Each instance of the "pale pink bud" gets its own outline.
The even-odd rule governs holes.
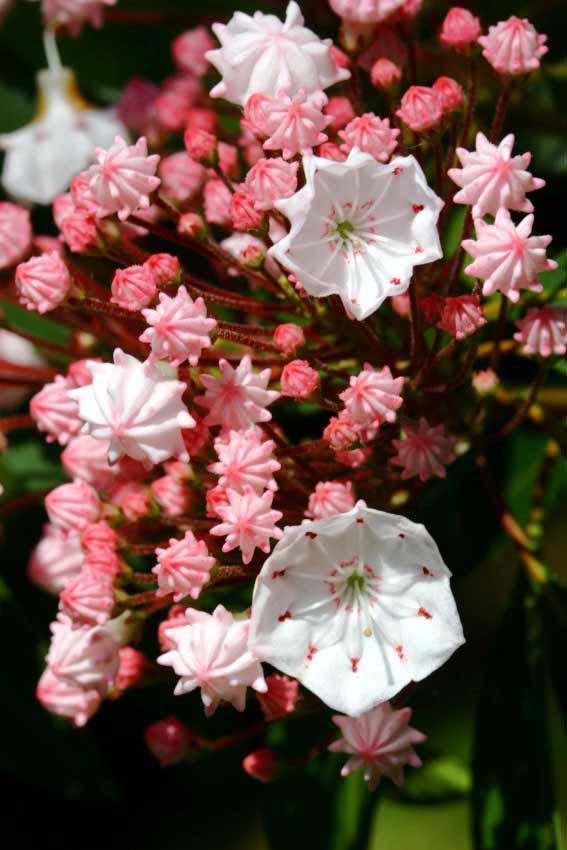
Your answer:
[[[188,755],[192,737],[189,729],[174,716],[170,716],[147,727],[144,733],[146,745],[151,753],[159,762],[163,768],[180,762]]]
[[[256,209],[260,211],[266,211],[274,208],[278,200],[291,197],[297,189],[297,177],[298,163],[289,163],[279,158],[263,159],[259,160],[247,174],[245,184]]]
[[[30,580],[51,594],[58,595],[63,589],[66,583],[80,571],[84,558],[78,536],[74,535],[69,536],[55,526],[46,523],[43,530],[43,535],[33,551],[28,568],[28,576]]]
[[[232,220],[231,215],[231,205],[232,195],[230,191],[221,179],[210,179],[205,185],[203,198],[204,204],[205,218],[209,223],[227,227],[231,225]]]
[[[160,157],[156,155],[148,156],[146,139],[142,137],[133,145],[129,145],[118,135],[114,145],[107,150],[98,147],[96,151],[97,164],[91,166],[89,170],[90,188],[96,200],[111,212],[116,212],[122,222],[139,209],[147,209],[150,205],[150,194],[160,185],[160,180],[155,175]]]
[[[72,437],[78,434],[82,427],[83,423],[78,414],[78,403],[69,396],[69,391],[76,385],[64,377],[58,374],[52,383],[47,383],[30,401],[30,414],[36,424],[38,430],[47,434],[47,443],[56,441],[62,446],[66,445]]]
[[[219,141],[217,149],[219,160],[219,167],[223,174],[230,178],[237,178],[239,171],[238,152],[238,148],[231,144],[225,142]]]
[[[66,299],[71,287],[71,277],[67,268],[60,255],[56,251],[34,257],[27,261],[18,265],[15,274],[15,283],[20,303],[29,310],[34,310],[42,314],[54,309]]]
[[[183,150],[161,159],[159,171],[162,182],[162,191],[173,200],[179,203],[186,203],[193,199],[200,191],[205,180],[206,170],[202,165],[194,160]]]
[[[472,44],[476,42],[482,31],[479,18],[475,16],[468,10],[464,8],[456,6],[451,8],[447,13],[443,22],[439,35],[440,42],[446,46],[459,51],[466,51]]]
[[[83,531],[80,538],[81,545],[85,553],[89,553],[99,549],[116,549],[118,545],[118,535],[104,520],[88,525]]]
[[[208,517],[215,518],[221,517],[218,511],[218,506],[225,506],[229,504],[226,487],[218,485],[206,491],[206,513]]]
[[[171,46],[173,59],[180,70],[200,77],[205,74],[209,66],[206,56],[206,52],[215,48],[215,43],[206,27],[199,26],[180,34],[174,40]]]
[[[305,338],[304,333],[301,327],[293,323],[284,323],[276,327],[273,339],[276,346],[283,354],[288,355],[292,353],[305,344]]]
[[[442,76],[436,79],[432,86],[433,90],[437,92],[441,98],[444,113],[450,113],[461,108],[464,101],[464,93],[462,88],[457,81],[449,77]]]
[[[113,581],[116,579],[121,571],[121,562],[113,546],[106,546],[98,545],[87,552],[84,560],[83,569],[97,575],[101,574],[109,578]]]
[[[286,676],[275,674],[266,677],[267,692],[263,693],[257,693],[257,697],[265,716],[268,722],[279,719],[294,711],[296,703],[299,698],[299,685],[297,681]]]
[[[331,118],[331,122],[329,126],[335,131],[341,129],[354,119],[356,114],[351,102],[347,97],[340,96],[330,98],[324,110],[325,115]]]
[[[217,152],[217,137],[206,130],[197,128],[189,128],[185,131],[184,138],[184,142],[188,155],[194,160],[203,164],[212,164],[216,158]]]
[[[188,112],[186,122],[187,125],[186,132],[190,130],[204,131],[214,136],[218,129],[218,116],[213,110],[201,107],[192,107]]]
[[[352,483],[348,481],[344,483],[337,481],[327,481],[323,482],[318,482],[314,490],[309,499],[308,509],[305,512],[305,516],[315,519],[323,519],[341,513],[346,513],[354,507],[355,500],[353,490]]]
[[[359,436],[357,427],[348,410],[342,410],[338,417],[332,417],[325,429],[323,433],[323,439],[328,442],[335,451],[345,450],[358,440]]]
[[[207,228],[202,216],[196,213],[188,212],[181,215],[177,224],[177,230],[181,235],[185,235],[194,239],[202,239],[206,237],[207,233]]]
[[[114,605],[113,577],[102,571],[93,571],[84,565],[79,574],[68,582],[60,596],[60,607],[74,621],[80,623],[104,625],[109,619]]]
[[[319,147],[317,152],[319,156],[337,162],[345,162],[347,155],[338,144],[331,142],[326,142]]]
[[[282,395],[292,397],[297,399],[310,397],[318,388],[320,381],[319,373],[310,366],[306,360],[293,360],[284,367],[281,376],[281,387]]]
[[[80,479],[73,482],[61,485],[52,490],[45,498],[45,506],[51,522],[66,533],[80,533],[90,524],[98,520],[101,508],[101,504],[97,494],[93,487]]]
[[[69,442],[61,456],[62,465],[70,478],[79,478],[91,485],[97,490],[108,490],[115,482],[118,470],[108,465],[108,456],[109,442],[104,440],[98,440],[86,434],[82,434],[75,437]]]
[[[483,48],[483,56],[498,73],[515,76],[532,72],[540,67],[540,58],[549,51],[546,45],[547,36],[537,32],[532,24],[526,19],[522,19],[516,16],[512,16],[507,20],[490,27],[487,35],[478,38],[478,42]]]
[[[402,98],[400,107],[396,113],[406,125],[416,132],[422,132],[434,128],[441,122],[443,114],[443,104],[439,93],[428,87],[413,85],[407,90]]]
[[[15,204],[3,200],[0,204],[0,269],[8,268],[18,262],[31,250],[32,230],[29,211]]]
[[[61,234],[70,251],[74,253],[83,253],[94,249],[98,243],[98,234],[96,218],[94,214],[85,210],[76,210],[65,217],[60,226]]]
[[[243,759],[242,764],[244,771],[253,778],[263,783],[267,783],[273,778],[278,766],[278,759],[273,750],[266,748],[261,748],[251,753]]]
[[[165,515],[172,517],[179,516],[183,514],[187,511],[189,503],[189,492],[181,480],[169,475],[165,475],[153,481],[150,486],[151,491],[156,501],[162,509]]]
[[[68,718],[78,727],[83,727],[96,712],[100,706],[101,698],[99,691],[94,688],[85,688],[70,684],[54,675],[50,670],[46,669],[39,681],[36,691],[36,698],[51,713]]]
[[[210,556],[205,541],[197,540],[191,531],[187,531],[182,539],[170,538],[168,547],[155,549],[158,563],[151,571],[158,577],[158,586],[157,597],[173,594],[174,601],[178,602],[189,595],[193,600],[198,598],[204,585],[208,582],[211,569],[215,563],[215,558]]]
[[[343,150],[349,152],[355,147],[371,155],[379,162],[386,162],[397,146],[397,138],[401,131],[396,128],[391,128],[389,119],[381,119],[372,113],[367,113],[353,119],[345,129],[339,132],[339,136],[344,140]]]
[[[111,301],[126,310],[133,312],[139,311],[150,303],[156,294],[156,281],[151,269],[145,264],[132,266],[117,269],[113,278],[111,288],[112,292]]]
[[[115,486],[111,494],[111,503],[120,508],[128,521],[135,522],[150,513],[151,509],[151,498],[148,488],[140,482],[129,481]]]
[[[152,254],[143,265],[150,273],[156,287],[161,287],[170,284],[178,283],[182,275],[182,270],[178,257],[165,253]]]
[[[401,69],[392,61],[385,57],[380,57],[373,65],[371,71],[371,80],[373,85],[380,90],[387,91],[395,87],[400,80],[402,75]]]
[[[538,308],[531,308],[523,318],[515,321],[519,331],[513,335],[516,341],[523,344],[523,353],[530,355],[538,354],[542,357],[548,357],[552,355],[565,355],[567,348],[567,309],[561,307],[546,306]]]

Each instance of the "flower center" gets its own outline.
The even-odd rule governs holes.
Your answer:
[[[353,234],[355,229],[351,221],[345,219],[341,221],[337,221],[335,226],[337,234],[343,241],[347,241],[351,238],[351,234]]]

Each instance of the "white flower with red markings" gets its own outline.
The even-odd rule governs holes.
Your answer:
[[[444,663],[463,642],[462,629],[449,584],[450,573],[427,529],[399,516],[368,508],[360,501],[350,512],[286,528],[282,539],[265,563],[255,585],[251,617],[250,647],[257,657],[296,679],[320,697],[330,707],[356,717],[395,695],[411,681],[421,681]]]
[[[306,292],[317,297],[339,295],[349,316],[361,320],[375,312],[387,297],[405,292],[409,286],[414,267],[439,259],[442,255],[436,224],[443,203],[428,186],[424,174],[414,157],[397,157],[387,164],[378,163],[373,156],[353,147],[344,163],[314,156],[306,157],[302,160],[307,182],[293,197],[277,202],[276,206],[291,222],[291,231],[275,244],[269,254],[298,278]]]

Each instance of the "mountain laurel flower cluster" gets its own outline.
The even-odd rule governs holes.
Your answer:
[[[415,47],[421,4],[401,0],[329,0],[328,23],[341,19],[336,43],[319,37],[293,0],[282,18],[260,10],[175,35],[172,56],[177,72],[160,85],[138,78],[128,81],[105,133],[93,133],[71,165],[60,164],[50,109],[59,108],[62,133],[75,114],[51,97],[37,151],[27,154],[1,178],[12,200],[0,202],[0,268],[3,300],[0,404],[1,451],[10,451],[11,431],[28,427],[58,460],[56,486],[43,496],[47,521],[29,561],[29,580],[56,599],[46,666],[37,687],[38,701],[48,710],[83,727],[107,700],[128,700],[130,688],[168,682],[171,706],[154,717],[143,737],[161,765],[173,764],[254,736],[243,770],[264,782],[313,758],[348,756],[342,774],[360,770],[372,791],[384,776],[401,786],[404,767],[422,764],[414,748],[426,736],[410,727],[412,688],[428,688],[427,678],[449,661],[465,640],[451,585],[455,557],[443,554],[421,521],[428,495],[445,486],[462,487],[458,476],[465,464],[486,473],[492,441],[503,438],[531,416],[535,428],[549,423],[536,394],[567,348],[567,304],[561,300],[550,238],[539,230],[533,199],[543,180],[530,172],[531,156],[504,127],[510,102],[547,53],[546,38],[529,21],[514,17],[487,27],[471,11],[453,6],[441,23],[421,27],[436,44]],[[43,16],[51,29],[78,36],[85,24],[101,25],[114,2],[41,2]],[[318,711],[319,734],[307,745],[304,757],[273,744],[270,728]],[[47,237],[18,201],[52,203],[53,227]],[[193,715],[199,730],[218,709],[210,739],[185,725]],[[477,79],[492,80],[477,111]],[[98,117],[82,105],[85,127]]]

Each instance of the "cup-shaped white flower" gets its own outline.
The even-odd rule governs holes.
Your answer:
[[[237,11],[227,25],[218,23],[213,25],[213,30],[221,45],[220,49],[209,51],[206,55],[207,60],[219,71],[223,79],[211,92],[213,97],[222,97],[234,103],[244,106],[249,97],[257,93],[277,96],[280,91],[287,90],[288,95],[293,96],[302,89],[308,94],[313,94],[350,77],[350,73],[334,64],[331,53],[332,42],[328,39],[322,40],[313,32],[304,26],[304,19],[298,4],[293,0],[288,5],[284,22],[275,16],[258,11],[252,16]]]
[[[189,458],[184,444],[181,429],[195,427],[195,421],[188,412],[181,398],[186,389],[186,384],[168,376],[150,361],[142,362],[116,348],[112,363],[87,362],[93,378],[92,383],[69,392],[70,396],[79,402],[79,417],[85,422],[84,431],[95,438],[109,441],[109,463],[114,463],[124,454],[149,466],[160,463],[173,455],[188,462]]]
[[[349,316],[362,320],[378,309],[387,297],[403,293],[408,289],[414,267],[440,259],[442,252],[436,225],[443,202],[429,187],[421,168],[413,156],[396,158],[385,164],[378,163],[373,156],[354,147],[344,163],[313,156],[303,159],[306,185],[291,198],[277,202],[276,206],[291,222],[291,230],[269,252],[283,267],[294,274],[307,292],[316,297],[339,295]]]
[[[368,508],[360,501],[351,511],[286,529],[283,536],[264,565],[255,585],[251,617],[250,648],[261,660],[294,677],[320,697],[329,707],[356,717],[393,696],[411,681],[420,681],[442,665],[465,639],[449,584],[450,573],[427,529],[403,517]]]
[[[126,130],[112,111],[92,108],[79,96],[73,72],[67,68],[42,70],[37,76],[39,112],[31,123],[13,132],[0,136],[0,148],[6,150],[1,180],[3,187],[12,197],[27,203],[49,204],[60,194],[66,191],[72,179],[91,163],[97,146],[109,146],[117,134],[126,134]]]

